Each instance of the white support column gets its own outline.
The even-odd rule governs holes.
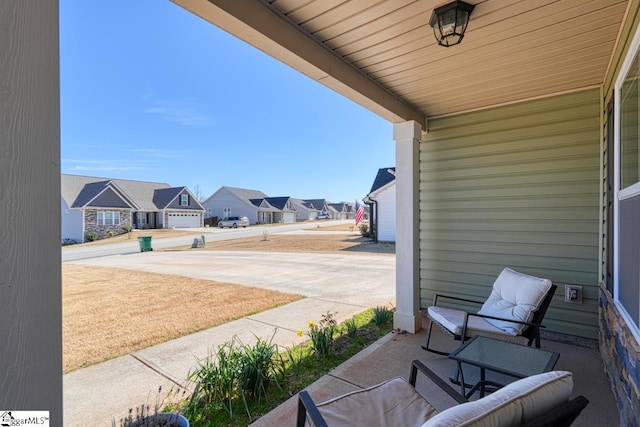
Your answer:
[[[394,318],[394,327],[412,333],[417,332],[421,327],[419,276],[419,145],[421,138],[421,125],[414,121],[408,121],[403,123],[395,124],[393,130],[396,147],[396,294],[396,312]]]

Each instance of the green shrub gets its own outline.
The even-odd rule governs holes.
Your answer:
[[[368,237],[369,235],[369,229],[367,224],[365,223],[361,223],[358,228],[362,237]]]
[[[278,385],[278,374],[284,370],[279,366],[280,360],[277,345],[258,338],[254,345],[246,345],[237,340],[230,341],[218,347],[217,352],[201,361],[195,371],[189,374],[188,379],[195,384],[193,393],[185,406],[185,414],[189,419],[196,418],[212,406],[221,405],[231,418],[239,408],[243,408],[251,419],[249,400],[259,404],[263,399],[267,400],[267,390],[272,383]]]
[[[348,336],[352,338],[354,338],[356,335],[358,327],[357,321],[356,321],[355,317],[352,317],[352,318],[345,321],[344,324]]]
[[[131,238],[131,234],[133,230],[133,227],[130,225],[125,225],[121,227],[123,231],[124,232],[128,234],[128,238],[130,239]]]
[[[309,321],[309,330],[308,334],[310,338],[312,348],[316,354],[325,357],[330,354],[333,346],[334,338],[334,334],[336,330],[337,323],[334,316],[336,314],[328,312],[323,315],[319,323],[317,324],[313,321]]]
[[[391,322],[393,318],[393,314],[392,310],[388,309],[387,307],[381,306],[377,306],[373,308],[373,316],[372,320],[377,326],[385,325]]]
[[[85,235],[85,240],[91,242],[91,241],[95,241],[99,239],[99,236],[97,232],[87,232]]]

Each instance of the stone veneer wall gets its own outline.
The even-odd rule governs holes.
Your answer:
[[[97,210],[85,210],[85,234],[92,232],[96,232],[100,239],[108,237],[109,231],[113,231],[117,234],[121,234],[124,232],[122,228],[123,226],[131,224],[131,212],[127,210],[109,209],[112,211],[120,212],[120,225],[97,225]]]
[[[620,413],[620,426],[640,426],[640,346],[620,315],[609,292],[601,287],[599,302],[600,344],[600,353],[615,396]]]

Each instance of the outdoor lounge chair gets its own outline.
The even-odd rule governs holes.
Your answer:
[[[530,346],[534,343],[536,347],[540,348],[540,328],[544,328],[542,321],[557,288],[551,281],[517,272],[506,267],[495,280],[491,294],[485,302],[438,294],[434,296],[433,305],[428,308],[427,312],[430,322],[424,349],[428,351],[444,355],[449,353],[429,348],[433,324],[439,326],[455,339],[462,341],[476,335],[483,335],[498,339]],[[482,305],[481,309],[476,313],[461,311],[437,305],[443,300]]]
[[[571,399],[573,388],[572,372],[552,371],[518,380],[487,396],[474,401],[468,401],[419,361],[413,360],[409,380],[396,378],[367,389],[355,391],[316,405],[307,391],[300,391],[298,400],[297,427],[311,426],[320,427],[382,426],[399,427],[445,427],[472,426],[477,427],[490,426],[494,427],[529,426],[570,426],[589,401],[582,396]],[[419,370],[459,404],[440,412],[414,389]]]

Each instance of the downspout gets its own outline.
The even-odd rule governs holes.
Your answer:
[[[365,204],[369,206],[370,218],[369,217],[370,229],[370,234],[374,242],[378,242],[377,233],[377,201],[368,197],[364,201]]]
[[[378,206],[378,204],[376,200],[371,200],[370,212],[372,212],[371,217],[372,215],[372,224],[371,226],[372,228],[371,233],[372,231],[372,236],[375,242],[378,242],[377,231]]]

